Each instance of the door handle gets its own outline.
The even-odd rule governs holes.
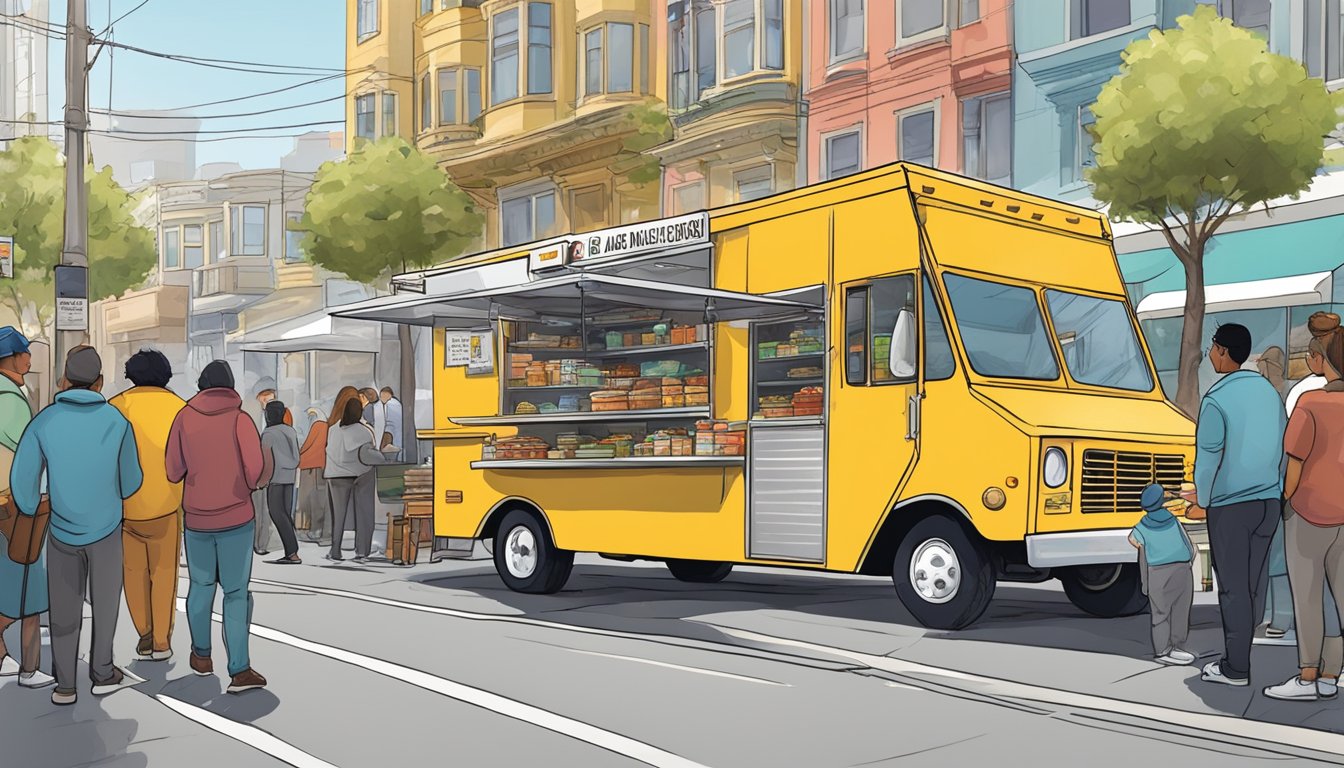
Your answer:
[[[922,396],[917,394],[908,397],[907,420],[907,428],[906,441],[912,441],[917,440],[919,436],[921,417],[921,406]]]

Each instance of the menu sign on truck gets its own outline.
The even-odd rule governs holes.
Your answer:
[[[581,250],[575,249],[570,258],[571,263],[586,264],[624,258],[644,253],[709,243],[709,217],[706,212],[687,215],[612,228],[579,236],[583,245]]]

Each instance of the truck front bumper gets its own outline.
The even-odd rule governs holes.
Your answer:
[[[1027,560],[1030,566],[1040,569],[1084,565],[1137,562],[1137,551],[1128,541],[1130,529],[1030,535],[1026,537]]]

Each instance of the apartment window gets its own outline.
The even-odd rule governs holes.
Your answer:
[[[607,70],[607,91],[611,93],[624,93],[633,91],[634,28],[632,24],[613,23],[607,25],[608,43]]]
[[[856,130],[851,132],[830,136],[825,139],[825,163],[827,179],[834,179],[859,172],[862,166],[861,130]]]
[[[1070,30],[1070,39],[1078,39],[1098,35],[1131,24],[1130,0],[1070,0],[1069,12]]]
[[[230,237],[232,247],[231,251],[234,256],[265,255],[265,230],[266,208],[260,205],[230,205],[231,232]]]
[[[284,260],[288,263],[295,263],[304,261],[304,255],[301,245],[304,233],[293,228],[302,220],[302,213],[287,213],[286,218],[285,247]]]
[[[382,120],[383,124],[382,129],[384,136],[392,136],[397,134],[397,94],[394,92],[384,92],[382,95]]]
[[[502,245],[506,247],[543,238],[553,233],[556,219],[556,199],[554,190],[546,190],[502,200],[500,217]]]
[[[900,160],[931,167],[936,165],[936,108],[926,108],[900,115],[898,119],[898,144],[900,151]]]
[[[684,0],[671,0],[668,10],[668,85],[670,106],[674,108],[685,108],[691,101],[691,58],[690,46],[692,38],[689,21],[684,12],[685,4]]]
[[[639,24],[639,48],[640,92],[645,94],[649,93],[649,71],[650,47],[649,26],[644,24]]]
[[[420,5],[420,14],[423,15],[432,13],[434,9],[434,0],[421,0]]]
[[[1216,5],[1219,15],[1232,20],[1234,24],[1250,31],[1255,32],[1268,39],[1271,17],[1271,0],[1222,0],[1216,3],[1205,0],[1205,4]],[[1312,4],[1312,0],[1307,0],[1308,11]]]
[[[574,191],[572,196],[571,217],[571,231],[580,232],[601,228],[607,224],[607,195],[604,187],[599,185]]]
[[[589,96],[596,95],[602,93],[602,28],[598,27],[586,33],[584,37],[585,61],[584,69],[585,73],[585,82],[584,95]]]
[[[213,221],[208,224],[209,230],[209,244],[214,262],[219,262],[227,257],[227,246],[223,232],[223,221]]]
[[[466,121],[471,124],[478,119],[482,110],[481,70],[472,68],[465,70],[466,82]]]
[[[517,8],[512,8],[495,15],[493,22],[491,88],[491,104],[495,105],[503,103],[518,97],[519,60],[519,21]]]
[[[747,202],[769,196],[773,191],[772,167],[768,165],[762,165],[739,172],[734,175],[734,184],[738,202]]]
[[[1005,92],[962,100],[963,174],[1005,186],[1010,183],[1011,161],[1011,115],[1009,95]]]
[[[765,69],[782,69],[784,64],[783,59],[783,0],[764,0],[763,5],[764,31],[764,48],[761,66]]]
[[[365,139],[374,139],[376,134],[375,115],[375,97],[372,93],[356,96],[355,102],[356,122],[356,136]]]
[[[865,17],[864,0],[830,0],[830,57],[833,62],[854,58],[863,52],[865,43],[864,38]]]
[[[1077,180],[1083,180],[1082,170],[1095,166],[1094,144],[1095,140],[1091,132],[1095,124],[1095,118],[1089,107],[1078,107],[1078,129],[1076,141],[1075,162],[1076,166],[1079,170]]]
[[[946,28],[946,0],[904,0],[900,5],[898,17],[898,43],[907,44],[935,36]]]
[[[180,232],[178,227],[163,228],[162,247],[162,261],[165,269],[177,269],[181,267],[180,250]]]
[[[673,216],[703,210],[705,206],[705,188],[703,182],[694,182],[674,187],[673,192],[673,201],[674,207]]]
[[[440,69],[437,73],[439,100],[439,125],[454,125],[458,123],[458,97],[457,93],[458,69]]]
[[[549,94],[552,90],[552,7],[550,3],[540,2],[529,2],[528,7],[528,94]]]
[[[1344,41],[1341,20],[1342,4],[1340,0],[1305,0],[1304,13],[1303,60],[1310,76],[1332,81],[1344,77]]]
[[[427,73],[421,77],[420,88],[421,95],[420,106],[420,112],[421,116],[420,125],[421,131],[426,131],[430,129],[433,122],[432,117],[433,113],[432,109],[433,99],[431,88],[431,76]]]
[[[203,226],[198,224],[184,226],[182,232],[182,240],[183,264],[185,268],[192,269],[203,266],[204,262],[205,250],[203,238]]]
[[[756,0],[728,0],[724,5],[723,39],[724,53],[724,78],[728,79],[747,74],[755,68],[755,46]]]
[[[357,0],[357,31],[358,41],[362,42],[376,35],[379,30],[378,24],[379,6],[378,0]]]
[[[697,89],[693,98],[698,99],[700,93],[715,86],[718,80],[718,7],[709,3],[704,3],[696,7],[694,19],[696,85]]]
[[[958,10],[958,25],[966,25],[978,21],[980,17],[980,5],[979,0],[960,0]]]

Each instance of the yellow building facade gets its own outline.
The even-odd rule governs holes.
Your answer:
[[[422,0],[418,1],[348,0],[347,111],[352,143],[395,133],[431,155],[487,215],[482,247],[495,248],[560,234],[645,220],[660,214],[660,171],[658,159],[643,151],[669,137],[670,126],[655,92],[654,76],[657,60],[650,0]]]

